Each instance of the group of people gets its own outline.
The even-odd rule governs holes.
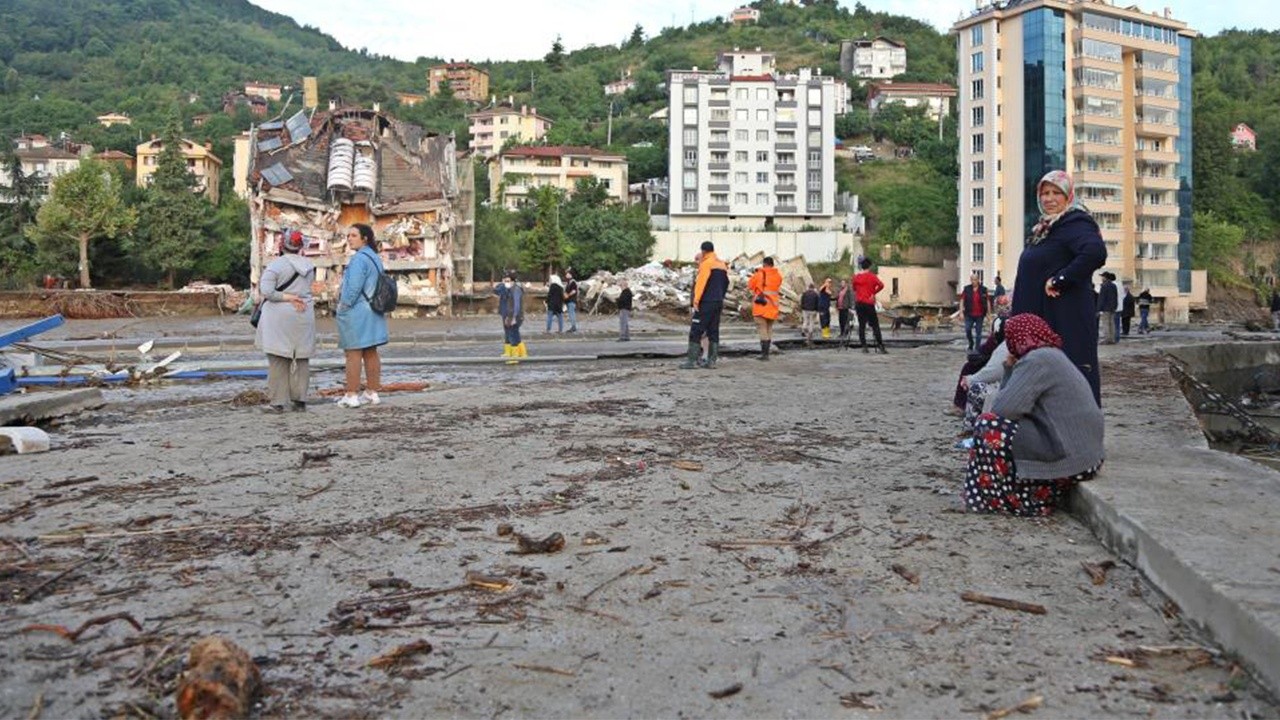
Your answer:
[[[1149,318],[1154,299],[1149,289],[1145,288],[1137,297],[1132,292],[1131,282],[1127,280],[1117,286],[1117,277],[1113,272],[1105,271],[1100,274],[1101,281],[1097,294],[1097,312],[1102,324],[1102,344],[1115,344],[1123,337],[1130,336],[1132,321],[1136,314],[1139,318],[1138,334],[1144,334],[1150,332]]]
[[[268,412],[306,411],[309,387],[309,361],[315,351],[316,341],[313,289],[316,273],[315,265],[303,255],[304,237],[298,230],[286,232],[279,245],[280,255],[264,268],[258,288],[262,308],[255,341],[268,357]],[[350,408],[380,404],[381,366],[378,348],[389,341],[386,316],[374,310],[371,301],[384,266],[377,252],[377,239],[368,224],[354,224],[346,232],[347,246],[354,251],[345,268],[335,314],[338,333],[338,345],[343,350],[345,363],[344,394],[336,403],[341,407]],[[365,381],[363,392],[360,384],[362,368]]]

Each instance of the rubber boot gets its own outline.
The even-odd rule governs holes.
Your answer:
[[[822,335],[823,339],[830,339],[831,335],[831,331],[829,327],[823,327],[822,330]]]
[[[887,348],[882,344],[878,344],[876,349],[879,354],[887,354]]]
[[[681,369],[693,369],[698,367],[699,358],[701,353],[701,348],[699,343],[695,341],[690,341],[687,352],[686,360],[678,366]]]
[[[514,346],[504,343],[503,350],[503,357],[514,357]]]
[[[524,358],[528,358],[527,347],[523,341],[516,346],[515,345],[514,353],[516,357]]]
[[[760,340],[761,352],[757,359],[761,361],[768,361],[770,358],[770,346],[771,344],[769,340]]]
[[[718,358],[718,352],[719,342],[709,342],[708,354],[705,363],[700,366],[704,369],[714,369]]]

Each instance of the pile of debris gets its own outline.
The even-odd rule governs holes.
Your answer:
[[[636,310],[647,310],[679,316],[687,316],[697,272],[696,265],[687,265],[677,268],[668,263],[652,262],[641,267],[629,269],[617,274],[602,271],[581,282],[582,306],[587,313],[614,312],[621,289],[619,281],[626,278],[632,293]],[[730,288],[725,301],[725,312],[736,315],[749,315],[753,297],[747,288],[749,278],[761,265],[765,255],[757,253],[750,256],[740,255],[729,263]],[[780,305],[781,316],[798,313],[800,296],[813,280],[803,255],[777,265],[783,277]]]
[[[236,311],[243,305],[251,293],[247,291],[237,290],[229,284],[211,284],[205,281],[195,281],[179,289],[178,292],[185,293],[215,293],[219,296],[218,303],[223,310]]]

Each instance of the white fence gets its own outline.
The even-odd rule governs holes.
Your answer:
[[[654,231],[656,241],[651,259],[660,262],[665,260],[692,261],[702,242],[711,240],[718,256],[729,260],[740,254],[763,252],[783,260],[802,255],[807,262],[822,262],[837,261],[847,249],[852,259],[864,253],[860,239],[853,234],[836,231],[783,232],[718,231],[676,231]]]

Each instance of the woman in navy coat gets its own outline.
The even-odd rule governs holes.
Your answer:
[[[1062,339],[1062,350],[1088,380],[1096,402],[1100,405],[1100,377],[1098,364],[1097,333],[1098,323],[1091,276],[1107,261],[1106,247],[1096,222],[1075,196],[1073,180],[1066,171],[1056,170],[1048,173],[1037,183],[1037,198],[1041,215],[1027,240],[1019,260],[1011,314],[1032,313],[1043,318]]]

